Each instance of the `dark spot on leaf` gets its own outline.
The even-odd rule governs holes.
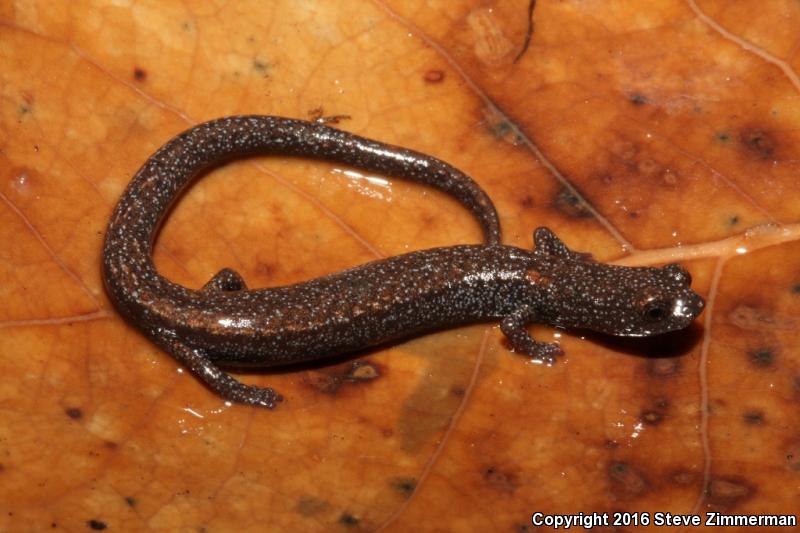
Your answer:
[[[751,496],[754,490],[751,486],[742,479],[738,478],[713,478],[709,484],[707,492],[707,501],[708,505],[718,510],[723,509],[727,509],[737,504]]]
[[[641,148],[639,144],[626,137],[622,137],[611,141],[607,144],[607,148],[611,154],[623,160],[625,167],[630,168]],[[602,171],[599,178],[604,183],[609,183],[614,180],[613,175]]]
[[[795,283],[792,288],[792,292],[795,294],[800,294],[800,283]]]
[[[135,507],[136,506],[138,502],[135,498],[131,496],[128,496],[124,498],[124,499],[127,505],[131,507]]]
[[[451,392],[454,396],[458,397],[462,397],[464,396],[466,392],[464,388],[460,386],[454,386],[451,388]]]
[[[718,132],[715,136],[716,141],[725,144],[730,142],[731,138],[731,136],[729,132]]]
[[[639,93],[634,93],[629,96],[629,101],[633,104],[637,106],[645,105],[644,104],[648,102],[647,101],[647,100],[644,95],[643,95]]]
[[[740,133],[740,138],[745,147],[754,154],[760,158],[771,158],[775,152],[776,144],[775,140],[765,131],[760,129],[745,129]]]
[[[519,144],[523,141],[523,137],[515,125],[493,107],[488,107],[483,109],[484,122],[491,135],[500,140],[503,140],[515,146]]]
[[[774,326],[775,320],[770,310],[742,304],[733,309],[729,316],[732,323],[738,327],[745,329],[761,329],[765,326]]]
[[[426,83],[435,84],[442,82],[446,76],[442,70],[434,69],[430,70],[426,71],[423,78]]]
[[[772,366],[776,357],[775,350],[770,347],[759,347],[759,348],[748,350],[748,357],[753,365],[760,368],[766,368]]]
[[[637,170],[642,174],[650,176],[663,171],[663,166],[657,161],[651,158],[643,158],[638,162],[637,166]]]
[[[411,496],[415,490],[417,485],[417,480],[412,477],[402,477],[400,478],[395,478],[391,483],[392,487],[404,497],[407,498]]]
[[[695,473],[687,471],[678,471],[671,476],[672,481],[676,484],[684,486],[691,485],[696,481],[697,477]]]
[[[56,527],[57,529],[58,525],[56,522],[52,522],[51,524],[51,528],[55,529]]]
[[[791,471],[796,472],[800,472],[800,441],[795,441],[789,445],[788,449],[785,456],[786,458],[787,466]]]
[[[738,215],[733,215],[728,218],[728,224],[729,226],[733,226],[737,225],[740,221],[740,219]]]
[[[379,378],[380,374],[376,366],[370,362],[361,360],[353,362],[351,367],[345,376],[346,381],[357,382],[369,381]]]
[[[500,139],[506,138],[509,135],[513,133],[514,129],[511,123],[506,120],[501,120],[496,122],[489,124],[490,131],[492,135]]]
[[[522,208],[526,209],[530,209],[534,206],[534,202],[532,197],[530,196],[526,196],[520,200],[520,204]]]
[[[669,378],[673,377],[679,373],[681,366],[680,359],[672,357],[674,358],[653,358],[647,360],[647,373],[651,376],[659,378]]]
[[[259,262],[255,268],[255,272],[260,276],[262,276],[268,279],[274,276],[275,270],[275,266],[268,263],[263,262]]]
[[[302,382],[316,391],[327,394],[333,394],[341,387],[341,380],[338,378],[321,371],[308,371],[303,377]]]
[[[255,71],[266,76],[270,70],[271,64],[258,58],[253,59],[253,67]]]
[[[143,69],[140,67],[135,67],[133,73],[134,79],[139,82],[144,82],[147,78],[147,72]]]
[[[510,134],[514,129],[511,125],[507,120],[502,120],[498,122],[489,126],[493,135],[499,139],[501,139]]]
[[[644,476],[636,469],[630,465],[624,462],[614,462],[609,466],[608,474],[611,482],[616,492],[631,496],[639,496],[647,491],[648,484]]]
[[[104,447],[111,450],[114,450],[118,448],[118,444],[116,442],[110,441],[105,441],[104,443]]]
[[[324,111],[323,107],[319,106],[308,110],[307,113],[309,120],[314,121],[322,117],[324,113]]]
[[[86,524],[90,529],[99,531],[107,529],[107,524],[104,522],[99,520],[93,519],[86,521]]]
[[[707,412],[712,415],[717,413],[719,411],[723,410],[727,407],[727,403],[724,399],[718,398],[713,398],[706,407]]]
[[[764,415],[762,411],[758,410],[747,410],[743,415],[743,421],[747,424],[756,426],[763,425],[764,421]]]
[[[360,519],[353,515],[345,511],[339,518],[339,523],[347,527],[356,527],[360,524]]]
[[[77,420],[83,417],[82,409],[73,407],[74,408],[69,408],[65,409],[65,414],[66,412],[67,416],[74,420]]]
[[[517,483],[515,477],[512,473],[502,471],[494,467],[489,467],[484,470],[483,476],[484,478],[492,488],[505,492],[513,492],[516,488]]]
[[[591,214],[582,200],[571,191],[563,187],[557,194],[552,204],[560,211],[568,216],[575,218],[586,218],[591,216]]]
[[[297,510],[302,516],[309,517],[317,514],[326,510],[329,506],[327,502],[315,496],[301,496],[298,501]]]

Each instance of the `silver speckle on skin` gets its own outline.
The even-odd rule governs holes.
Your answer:
[[[271,408],[283,398],[271,389],[244,385],[216,365],[263,367],[319,359],[374,346],[449,326],[498,319],[514,350],[550,363],[560,351],[557,345],[534,341],[524,326],[537,321],[563,327],[580,327],[614,335],[647,336],[684,328],[703,310],[703,300],[690,288],[691,276],[677,264],[661,268],[608,266],[588,260],[584,255],[570,251],[547,227],[536,230],[534,251],[500,244],[500,228],[495,208],[486,194],[470,177],[432,156],[360,137],[322,124],[270,116],[232,116],[201,124],[175,137],[155,153],[136,174],[119,201],[108,226],[103,255],[103,276],[109,296],[122,314],[226,400]],[[176,285],[158,274],[151,258],[152,242],[166,212],[184,187],[200,172],[229,158],[257,153],[306,156],[334,161],[431,185],[454,196],[474,214],[483,228],[485,244],[453,246],[420,251],[376,261],[327,276],[284,287],[248,290],[238,273],[224,268],[199,291]]]

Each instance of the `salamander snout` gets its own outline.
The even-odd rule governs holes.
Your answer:
[[[672,313],[674,317],[692,320],[698,316],[703,310],[705,303],[703,298],[693,291],[683,298],[679,298],[675,299]]]

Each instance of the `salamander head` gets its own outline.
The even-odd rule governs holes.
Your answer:
[[[704,301],[690,286],[692,277],[685,269],[674,263],[661,268],[613,266],[584,260],[563,260],[556,262],[555,269],[551,276],[552,283],[546,308],[542,310],[552,323],[566,327],[584,328],[603,333],[624,336],[650,336],[685,328],[701,313],[704,307]]]

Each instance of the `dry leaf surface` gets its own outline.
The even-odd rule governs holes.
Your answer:
[[[530,45],[523,54],[529,5],[525,1],[165,2],[77,2],[17,1],[0,4],[0,512],[0,530],[238,530],[533,531],[531,512],[790,513],[800,508],[800,354],[798,334],[800,317],[800,167],[800,4],[796,1],[671,0],[619,2],[539,0]],[[633,344],[571,331],[560,336],[567,356],[551,368],[539,366],[509,352],[495,324],[459,328],[311,368],[241,376],[248,382],[275,386],[288,398],[276,411],[227,406],[115,314],[98,275],[104,226],[121,191],[144,160],[169,137],[201,121],[229,114],[260,113],[306,118],[318,111],[352,116],[338,127],[440,156],[473,176],[498,204],[506,242],[529,248],[532,228],[548,224],[571,246],[605,261],[642,265],[681,261],[709,304],[697,327],[678,335]],[[158,240],[154,256],[161,271],[174,281],[198,288],[223,266],[237,269],[253,287],[295,282],[408,250],[480,240],[479,228],[454,201],[421,187],[320,162],[270,157],[232,163],[198,181],[175,208]],[[535,333],[547,341],[559,332],[536,325]]]

